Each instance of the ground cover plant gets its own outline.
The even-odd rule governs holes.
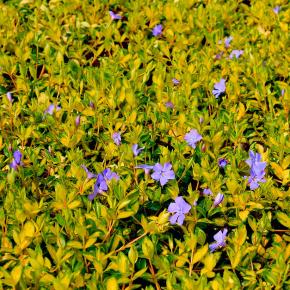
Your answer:
[[[289,41],[288,37],[289,7],[287,1],[152,0],[100,1],[95,0],[69,1],[12,0],[0,2],[0,222],[1,226],[0,285],[1,289],[238,289],[289,289],[290,224],[289,211],[290,156],[289,151]]]

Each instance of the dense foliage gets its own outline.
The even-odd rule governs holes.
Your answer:
[[[290,228],[289,207],[290,160],[289,123],[289,41],[288,37],[289,7],[287,1],[154,0],[62,0],[43,1],[39,0],[12,0],[0,2],[0,222],[1,226],[0,289],[214,289],[286,289],[289,285]]]

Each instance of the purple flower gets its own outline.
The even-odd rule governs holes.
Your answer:
[[[77,128],[80,124],[80,115],[76,115],[78,116],[75,118],[75,124]]]
[[[6,95],[8,100],[11,104],[13,101],[13,100],[11,92],[7,92],[7,93]]]
[[[216,99],[217,98],[222,94],[225,93],[226,88],[225,81],[226,83],[225,79],[222,78],[220,81],[221,82],[216,83],[214,86],[214,88],[212,92]]]
[[[159,24],[155,26],[152,31],[153,36],[157,37],[155,36],[160,36],[162,34],[162,30],[163,28],[162,24]]]
[[[112,20],[119,20],[123,17],[120,16],[122,15],[116,14],[112,11],[109,11],[109,13],[111,17]]]
[[[94,189],[93,193],[88,196],[88,199],[91,201],[95,198],[97,194],[100,194],[108,190],[108,187],[105,179],[102,173],[101,173],[97,175],[97,179],[95,185],[94,184]]]
[[[213,194],[211,190],[209,188],[205,188],[203,191],[203,195],[212,195]]]
[[[219,192],[215,198],[214,203],[213,205],[216,206],[220,204],[223,200],[224,199],[224,195],[220,193]]]
[[[284,97],[285,91],[285,89],[282,89],[281,92],[281,96]]]
[[[105,179],[105,180],[109,181],[113,179],[118,180],[119,180],[119,177],[117,173],[113,172],[108,168],[106,168],[102,173]]]
[[[175,78],[174,79],[173,77],[172,82],[174,85],[179,85],[180,84],[180,80],[179,80]]]
[[[150,170],[152,170],[154,166],[145,164],[141,164],[143,165],[139,165],[134,168],[140,169],[144,169],[145,174],[149,174],[150,172]]]
[[[22,157],[22,153],[18,150],[17,150],[13,153],[13,157],[14,157],[12,161],[12,163],[10,163],[10,167],[14,169],[15,170],[17,170],[19,166],[23,165],[22,160],[21,162]]]
[[[218,53],[215,57],[216,61],[217,60],[221,59],[224,52],[219,52],[221,53]]]
[[[242,50],[233,50],[230,54],[229,58],[232,59],[235,57],[237,59],[242,55],[244,51]]]
[[[227,49],[230,45],[230,43],[233,39],[233,37],[231,36],[227,37],[226,37],[224,41],[225,46]]]
[[[112,136],[112,138],[115,144],[118,146],[121,144],[121,134],[118,132],[114,132]]]
[[[196,148],[196,143],[200,141],[201,139],[202,141],[202,136],[200,135],[196,129],[191,129],[193,130],[189,130],[191,131],[185,135],[184,139],[188,144],[190,146],[193,148]]]
[[[145,147],[139,148],[138,149],[138,144],[133,144],[132,147],[132,149],[134,156],[138,156],[140,153],[144,148]]]
[[[170,217],[169,220],[171,224],[177,224],[182,225],[184,221],[185,217],[185,213],[186,214],[190,211],[191,207],[183,198],[183,197],[180,196],[176,198],[174,203],[170,203],[168,210],[169,213],[176,213]]]
[[[255,163],[259,163],[261,160],[261,155],[258,153],[256,153],[251,150],[250,150],[249,154],[249,158],[246,161],[246,162],[251,168]]]
[[[214,239],[216,242],[211,244],[209,247],[211,252],[214,252],[217,248],[226,246],[225,239],[226,241],[226,237],[228,230],[226,229],[225,228],[222,232],[222,230],[217,233],[214,235]]]
[[[228,163],[228,161],[224,158],[220,158],[218,161],[218,166],[222,168],[224,168]]]
[[[102,193],[107,191],[108,190],[108,186],[107,182],[113,180],[111,179],[119,180],[119,175],[118,177],[117,173],[113,172],[108,168],[107,168],[101,173],[100,173],[96,176],[94,175],[93,177],[97,177],[94,187],[94,189],[93,193],[88,196],[89,200],[91,201],[95,198],[97,194],[102,194]],[[85,169],[84,167],[86,166],[83,166],[84,170]]]
[[[246,160],[246,162],[250,167],[250,176],[248,177],[248,181],[251,190],[254,190],[258,188],[260,182],[266,182],[266,179],[264,178],[266,165],[266,162],[261,162],[261,155],[250,150],[249,154],[250,158]]]
[[[175,177],[174,171],[170,168],[172,168],[172,165],[169,163],[165,163],[163,167],[162,165],[158,163],[154,165],[153,170],[154,171],[151,175],[152,178],[157,181],[160,181],[161,186],[165,185],[168,181],[169,180],[174,179]]]
[[[85,165],[81,165],[81,166],[85,171],[87,175],[87,179],[89,180],[93,178],[96,178],[98,176],[90,172],[86,166]]]
[[[53,113],[55,110],[58,111],[62,108],[60,106],[56,106],[53,104],[51,104],[45,112],[46,113],[50,115],[53,115]]]
[[[273,12],[278,15],[279,11],[280,13],[281,7],[279,6],[277,6],[273,8]]]
[[[174,108],[174,104],[170,101],[169,101],[165,103],[165,105],[168,109],[169,108],[173,109]]]

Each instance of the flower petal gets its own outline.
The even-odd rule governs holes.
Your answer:
[[[177,212],[176,214],[175,214],[169,218],[170,223],[172,224],[176,224],[177,219],[179,215]]]
[[[177,222],[180,226],[183,224],[185,217],[185,215],[184,214],[180,214],[178,217]]]
[[[179,205],[178,207],[177,203],[174,202],[173,204],[173,202],[169,204],[168,211],[169,212],[171,213],[176,212],[179,210]]]

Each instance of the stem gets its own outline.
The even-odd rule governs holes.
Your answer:
[[[161,290],[160,286],[156,278],[156,277],[153,266],[150,259],[149,260],[149,265],[150,265],[149,269],[152,275],[153,280],[157,290]]]
[[[115,254],[119,252],[124,250],[124,249],[128,248],[137,241],[146,236],[147,234],[147,232],[144,232],[142,235],[136,238],[127,244],[126,244],[122,246],[118,249],[111,252],[106,255],[105,258],[107,258],[111,256],[113,254]]]
[[[189,160],[188,165],[189,166],[187,166],[178,180],[177,183],[181,182],[180,181],[184,176],[186,172],[190,167],[191,166],[193,161],[193,157]]]
[[[190,278],[192,274],[192,270],[193,262],[192,264],[193,260],[193,252],[194,252],[192,247],[191,255],[190,264],[189,268],[190,266],[189,270],[189,274]]]
[[[110,222],[109,228],[107,233],[102,242],[104,243],[110,235],[111,232],[115,222],[115,220],[114,220]]]

